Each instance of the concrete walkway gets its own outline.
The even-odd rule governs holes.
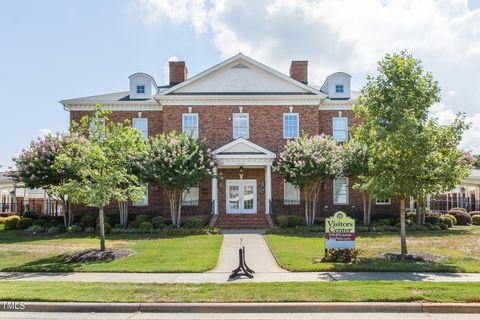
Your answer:
[[[283,273],[288,272],[280,267],[277,263],[263,237],[261,232],[247,232],[224,231],[223,240],[219,256],[216,267],[209,272],[214,273],[229,273],[239,266],[239,252],[240,244],[245,247],[246,255],[245,261],[248,266],[257,273]]]

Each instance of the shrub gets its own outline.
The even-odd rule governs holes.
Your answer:
[[[444,224],[449,228],[453,227],[453,220],[451,219],[452,218],[455,219],[453,216],[450,218],[451,217],[446,217],[442,215],[442,216],[439,217],[439,224]]]
[[[476,215],[472,216],[472,224],[475,225],[480,225],[480,215]]]
[[[442,229],[440,230],[448,230],[449,227],[448,224],[441,222],[440,222],[436,225]]]
[[[61,231],[59,227],[55,226],[51,226],[53,227],[48,228],[46,232],[48,233],[46,234],[56,234],[60,232]]]
[[[406,219],[413,220],[411,221],[416,221],[416,212],[408,211],[410,212],[406,212]]]
[[[205,224],[205,223],[204,219],[197,217],[191,217],[193,218],[189,218],[184,222],[183,226],[187,228],[200,228],[204,226]]]
[[[433,231],[442,230],[441,226],[439,225],[440,223],[438,224],[430,225],[429,229]]]
[[[166,225],[166,223],[163,217],[159,216],[158,216],[151,218],[151,222],[154,227],[154,228],[159,229],[164,228]]]
[[[279,215],[281,216],[277,216],[276,219],[277,224],[279,227],[280,228],[287,228],[288,226],[288,217],[284,215]]]
[[[107,219],[105,219],[104,224],[104,230],[105,234],[109,233],[110,232],[112,228],[109,222],[107,222]],[[98,234],[100,230],[100,224],[98,223],[95,228],[95,230]]]
[[[431,224],[433,224],[434,225],[439,223],[440,221],[440,217],[438,216],[426,216],[425,218],[425,222]]]
[[[45,226],[47,222],[45,220],[39,219],[40,220],[33,221],[33,226],[39,226],[43,227]]]
[[[302,223],[302,222],[301,218],[295,215],[289,215],[288,218],[288,227],[299,227]]]
[[[17,222],[16,228],[19,229],[26,229],[32,226],[33,224],[33,220],[31,218],[25,217],[21,217]]]
[[[84,229],[92,227],[92,228],[95,227],[96,223],[95,223],[96,221],[94,217],[90,215],[86,214],[82,216],[79,222],[82,226]]]
[[[87,227],[89,228],[85,228],[85,233],[94,233],[95,229],[92,227]]]
[[[0,225],[4,225],[5,224],[5,220],[8,218],[5,217],[0,217]]]
[[[20,217],[15,215],[13,215],[6,218],[4,224],[4,229],[7,230],[14,230],[17,228],[17,224],[20,219]]]
[[[346,263],[351,262],[357,260],[358,255],[361,253],[361,249],[328,249],[324,261],[335,262],[344,262]]]
[[[27,232],[36,233],[43,233],[45,230],[42,226],[38,225],[33,225],[26,230]]]
[[[469,213],[472,217],[476,215],[480,215],[480,211],[472,211]]]
[[[459,225],[471,225],[472,221],[471,215],[464,211],[449,211],[449,214],[453,215],[456,218],[458,226]]]
[[[83,229],[82,225],[77,223],[78,224],[74,224],[68,228],[67,232],[70,233],[79,233],[83,231]]]
[[[39,215],[34,211],[27,211],[23,213],[23,217],[25,218],[29,218],[33,220],[37,220],[39,219]]]
[[[448,213],[450,213],[450,211],[458,211],[467,212],[466,209],[458,207],[454,207],[450,209]]]
[[[445,219],[449,219],[451,221],[452,225],[452,226],[457,224],[457,220],[456,220],[455,216],[452,215],[447,213],[448,214],[444,214],[440,216],[441,218]]]
[[[145,222],[140,223],[138,229],[141,232],[149,232],[153,231],[154,227],[152,223],[148,221],[143,221]]]
[[[148,216],[146,215],[139,215],[135,217],[135,222],[137,226],[141,226],[139,225],[144,222],[148,222],[149,220]]]

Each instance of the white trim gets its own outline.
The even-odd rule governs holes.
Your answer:
[[[243,158],[245,157],[249,159],[256,159],[254,158],[263,159],[269,159],[273,160],[276,158],[276,154],[244,138],[239,138],[216,149],[214,152],[217,158]],[[264,154],[252,155],[227,155],[229,154],[222,155],[221,153],[239,144],[245,144],[258,152]]]
[[[226,199],[226,214],[257,214],[257,179],[248,179],[244,180],[236,179],[227,179],[226,182],[226,187],[225,191]],[[229,209],[229,187],[232,185],[239,185],[239,209]],[[244,185],[253,185],[253,209],[244,209]]]
[[[295,139],[299,137],[300,133],[299,115],[298,113],[283,113],[283,122],[282,120],[283,128],[283,139]],[[285,117],[288,116],[293,116],[291,115],[296,115],[297,119],[297,133],[295,137],[286,137],[285,132]]]
[[[196,134],[193,134],[193,137],[194,135],[197,139],[199,136],[199,117],[198,113],[183,113],[182,116],[182,135],[185,131],[185,121],[184,117],[187,116],[195,116],[196,120]],[[190,131],[189,134],[190,136]]]
[[[102,104],[101,102],[95,103],[89,103],[83,104],[64,104],[64,109],[68,111],[94,111],[96,104],[100,104],[105,110],[118,111],[162,111],[163,107],[156,102],[148,104],[139,105],[137,101],[136,104],[127,103],[121,104]]]
[[[149,129],[148,131],[149,125],[149,123],[148,118],[143,118],[135,117],[137,118],[132,118],[132,127],[135,128],[141,132],[143,137],[146,139],[148,139],[149,135]],[[145,120],[146,124],[146,136],[143,136],[143,132],[139,129],[135,127],[134,123],[139,120]]]
[[[333,196],[333,204],[336,205],[348,205],[349,203],[349,178],[344,177],[340,177],[333,180],[333,188],[332,192]],[[345,179],[347,188],[346,189],[346,202],[344,203],[340,203],[336,202],[335,195],[335,189],[336,191],[335,184],[336,184],[335,181],[340,179]]]
[[[265,214],[269,214],[273,213],[269,210],[271,209],[270,204],[272,197],[271,178],[271,174],[272,168],[271,170],[271,165],[267,165],[265,169]]]
[[[218,70],[230,64],[236,63],[238,61],[242,60],[255,66],[262,70],[280,78],[292,84],[318,96],[325,97],[327,96],[325,94],[306,85],[283,74],[253,59],[246,56],[240,53],[206,70],[198,74],[193,77],[182,82],[174,86],[155,95],[155,98],[161,97],[173,92]]]
[[[232,138],[235,139],[242,138],[249,139],[249,113],[245,113],[241,112],[242,113],[233,113],[232,116]],[[236,138],[235,133],[235,116],[246,117],[246,137],[237,136]]]
[[[375,202],[376,205],[391,205],[391,198],[387,198],[382,200],[389,200],[386,202],[379,202],[379,199],[376,199]]]
[[[217,106],[221,105],[232,106],[241,106],[252,105],[256,106],[271,105],[312,105],[317,106],[322,102],[322,97],[314,95],[180,95],[176,96],[171,95],[167,96],[161,96],[156,98],[161,105],[170,106],[183,106],[187,105],[200,106]]]

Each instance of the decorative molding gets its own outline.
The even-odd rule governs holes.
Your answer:
[[[122,104],[102,104],[103,108],[113,111],[135,111],[139,112],[148,111],[162,111],[164,108],[156,103],[154,104],[144,104],[140,105]],[[64,106],[65,110],[70,111],[93,111],[96,105],[97,104],[65,104]]]
[[[354,105],[349,105],[345,104],[343,105],[321,105],[319,106],[319,110],[332,111],[352,110],[352,106]]]
[[[223,95],[207,95],[197,96],[199,95],[189,96],[185,95],[179,96],[171,96],[161,96],[156,98],[161,105],[172,106],[200,105],[205,106],[214,106],[224,105],[228,106],[263,105],[313,105],[317,106],[321,103],[322,97],[313,95],[247,95],[249,96],[241,95],[231,95],[227,96]]]

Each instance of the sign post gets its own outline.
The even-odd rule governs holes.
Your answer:
[[[325,252],[326,254],[328,249],[351,249],[355,248],[355,220],[347,216],[347,214],[341,211],[337,211],[333,216],[326,219],[325,222]]]

